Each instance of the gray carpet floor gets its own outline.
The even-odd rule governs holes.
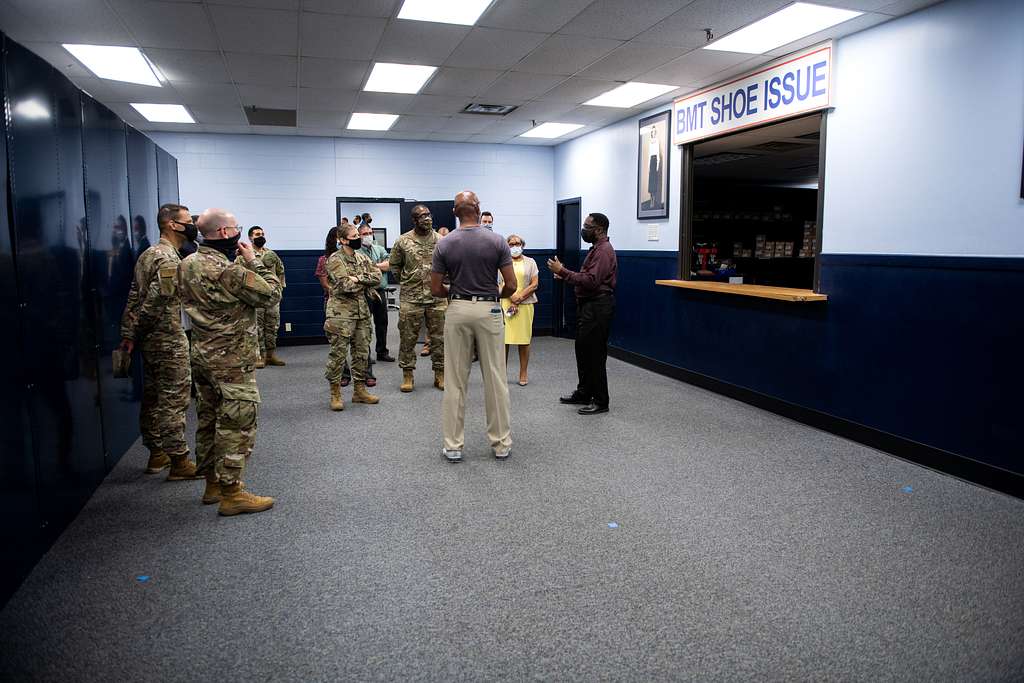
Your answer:
[[[394,364],[376,364],[381,404],[331,413],[322,371],[326,347],[282,348],[287,367],[259,371],[264,400],[257,445],[245,477],[250,490],[278,498],[273,511],[228,519],[199,503],[202,482],[170,483],[142,474],[146,453],[136,443],[0,614],[0,680],[118,681],[545,680],[803,680],[1011,681],[1024,679],[1024,502],[974,486],[708,392],[611,360],[612,413],[583,418],[556,399],[576,384],[571,341],[535,339],[529,387],[516,386],[517,362],[510,363],[514,447],[509,462],[493,460],[484,436],[481,378],[474,369],[467,420],[466,462],[452,466],[440,459],[439,391],[431,388],[429,362],[420,358],[415,393],[399,393],[400,372]]]

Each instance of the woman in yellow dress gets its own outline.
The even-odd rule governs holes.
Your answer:
[[[520,365],[518,385],[525,387],[528,383],[528,366],[534,316],[534,305],[537,301],[536,292],[539,281],[539,271],[535,260],[522,254],[526,243],[519,235],[512,234],[506,238],[511,251],[517,282],[516,292],[510,297],[501,299],[502,308],[506,316],[505,336],[506,352],[506,364],[510,347],[514,345],[518,345]]]

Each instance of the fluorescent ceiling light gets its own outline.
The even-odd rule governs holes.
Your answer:
[[[378,62],[374,65],[364,91],[376,92],[416,94],[436,71],[437,67]]]
[[[861,15],[862,12],[798,2],[705,46],[706,49],[755,54],[762,54]]]
[[[679,86],[636,82],[629,82],[615,88],[584,103],[585,105],[624,108],[629,108],[676,89]]]
[[[390,129],[399,116],[392,114],[358,113],[353,113],[349,121],[347,128],[351,130],[368,130],[385,131]]]
[[[396,18],[441,23],[467,25],[474,25],[493,0],[405,0]]]
[[[520,137],[553,138],[557,138],[579,129],[583,127],[583,124],[560,123],[549,122],[536,127],[520,135]]]
[[[160,82],[149,62],[137,48],[131,47],[106,46],[73,44],[64,44],[62,46],[98,77],[105,79],[157,87],[161,87]]]
[[[161,104],[139,103],[131,103],[131,106],[150,122],[185,123],[196,123],[184,106],[177,104]]]
[[[50,112],[45,105],[35,98],[19,101],[13,108],[13,114],[17,117],[27,120],[45,120],[50,118]]]

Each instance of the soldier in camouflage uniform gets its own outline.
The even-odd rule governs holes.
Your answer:
[[[186,411],[190,402],[191,376],[188,341],[182,327],[180,299],[175,276],[180,260],[178,250],[187,242],[195,239],[196,232],[187,207],[174,204],[161,205],[157,218],[161,233],[160,242],[142,253],[135,265],[134,276],[121,323],[121,349],[129,353],[137,345],[141,348],[143,360],[143,390],[140,414],[140,426],[143,444],[151,451],[146,473],[157,473],[170,465],[168,481],[197,479],[196,466],[188,457],[189,449],[185,439]]]
[[[324,376],[330,384],[332,410],[343,410],[344,406],[341,395],[342,368],[348,351],[352,352],[351,374],[354,380],[353,402],[376,404],[380,400],[366,391],[366,379],[369,362],[369,345],[372,318],[366,300],[366,296],[378,296],[375,290],[381,280],[381,272],[369,257],[359,251],[362,242],[354,224],[337,228],[341,247],[327,259],[326,268],[330,291],[324,328],[331,347]]]
[[[197,393],[198,424],[196,438],[198,469],[207,482],[202,501],[205,505],[219,502],[219,514],[226,515],[263,511],[273,506],[274,498],[253,495],[243,489],[242,478],[246,458],[252,453],[256,431],[260,395],[256,384],[255,367],[259,352],[258,341],[253,333],[257,309],[275,306],[281,299],[281,285],[276,275],[259,261],[250,245],[238,241],[241,233],[234,216],[221,209],[209,209],[200,216],[199,227],[204,239],[197,252],[181,262],[177,275],[182,304],[192,321],[192,357]]]
[[[257,328],[260,350],[260,357],[257,362],[256,368],[262,368],[267,365],[274,366],[283,366],[287,364],[275,355],[280,324],[280,303],[271,307],[257,309]],[[265,247],[266,242],[265,231],[259,226],[252,226],[248,231],[248,235],[253,245],[257,258],[270,270],[277,276],[281,284],[282,289],[286,287],[285,272],[283,263],[278,255],[273,251]]]
[[[400,284],[399,325],[400,339],[399,366],[403,372],[402,392],[411,392],[414,388],[413,374],[416,364],[415,346],[425,318],[430,341],[431,356],[434,373],[434,387],[444,390],[444,321],[448,303],[446,299],[434,297],[430,291],[430,276],[434,249],[439,238],[432,226],[432,217],[428,208],[418,204],[411,211],[415,230],[402,234],[392,248],[389,259],[390,271]]]

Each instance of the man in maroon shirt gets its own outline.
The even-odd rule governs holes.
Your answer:
[[[608,338],[615,309],[614,291],[616,284],[617,262],[615,252],[607,236],[609,221],[603,213],[590,213],[584,221],[581,236],[584,241],[592,244],[579,273],[568,270],[556,257],[546,262],[554,276],[574,286],[577,303],[577,330],[575,349],[579,382],[575,391],[560,398],[560,403],[583,405],[578,411],[582,416],[608,412],[609,401],[606,368]]]

